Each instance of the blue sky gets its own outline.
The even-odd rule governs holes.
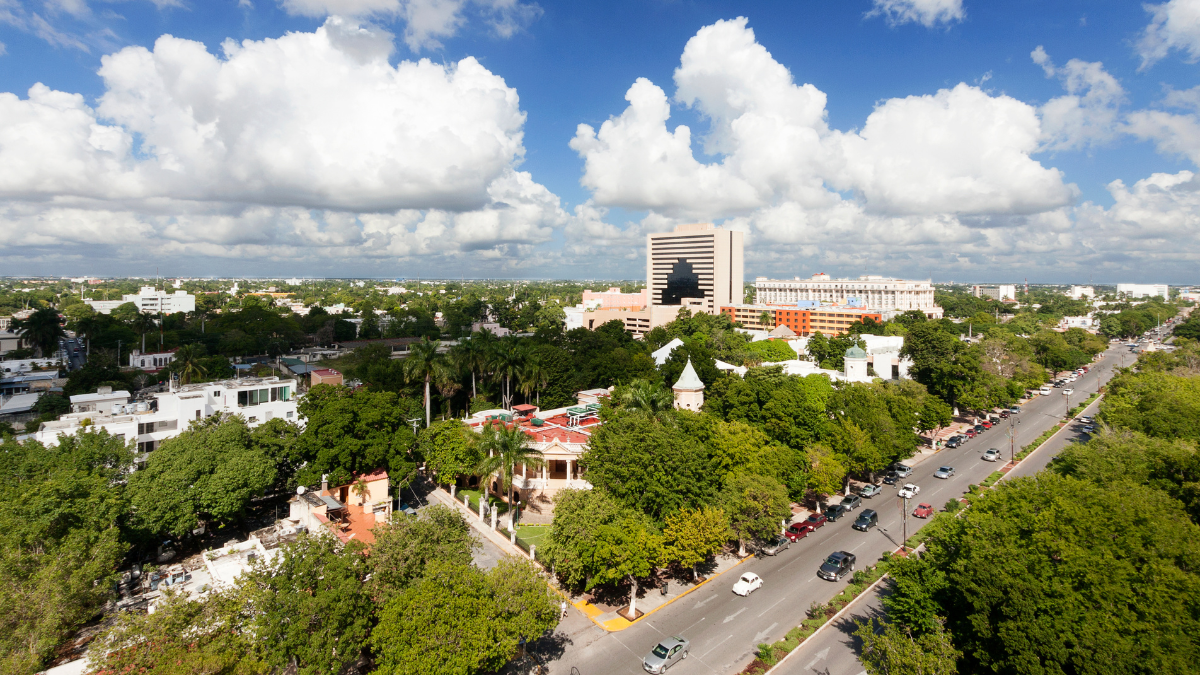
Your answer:
[[[146,274],[158,266],[167,275],[452,276],[613,278],[640,276],[644,233],[708,219],[747,233],[746,276],[879,273],[961,280],[1197,283],[1200,131],[1196,56],[1200,56],[1200,2],[896,0],[757,2],[525,2],[509,0],[0,0],[0,147],[0,237],[0,257],[11,274]],[[679,124],[690,128],[690,144],[680,145]]]

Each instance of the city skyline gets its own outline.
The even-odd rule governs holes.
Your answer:
[[[5,2],[0,17],[0,142],[0,258],[9,274],[133,276],[159,265],[179,276],[375,278],[416,277],[636,279],[645,264],[645,235],[703,221],[745,233],[745,278],[871,274],[915,278],[1081,283],[1088,280],[1185,284],[1199,251],[1196,188],[1199,27],[1189,23],[1185,0],[1145,5],[934,0],[870,0],[826,6],[654,3],[558,4],[407,0],[246,0],[222,2],[80,2]]]

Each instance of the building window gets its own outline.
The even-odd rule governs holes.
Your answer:
[[[287,419],[292,419],[294,415],[294,411],[287,411],[286,416]]]
[[[198,420],[201,418],[201,412],[200,410],[196,410],[195,413],[195,419]]]

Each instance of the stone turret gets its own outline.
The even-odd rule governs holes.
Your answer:
[[[860,348],[855,346],[846,350],[844,357],[844,372],[847,379],[853,381],[866,381],[868,378],[868,358],[866,352]]]
[[[679,409],[684,409],[696,412],[700,411],[704,401],[703,391],[705,386],[698,376],[689,358],[686,366],[679,379],[672,387],[675,397],[674,408]]]

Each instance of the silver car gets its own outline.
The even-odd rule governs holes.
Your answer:
[[[953,467],[945,466],[941,466],[934,474],[935,478],[943,479],[947,479],[955,475],[955,471]]]
[[[667,669],[686,658],[691,644],[687,639],[677,636],[662,639],[643,660],[643,669],[649,673],[655,674],[664,673]]]

